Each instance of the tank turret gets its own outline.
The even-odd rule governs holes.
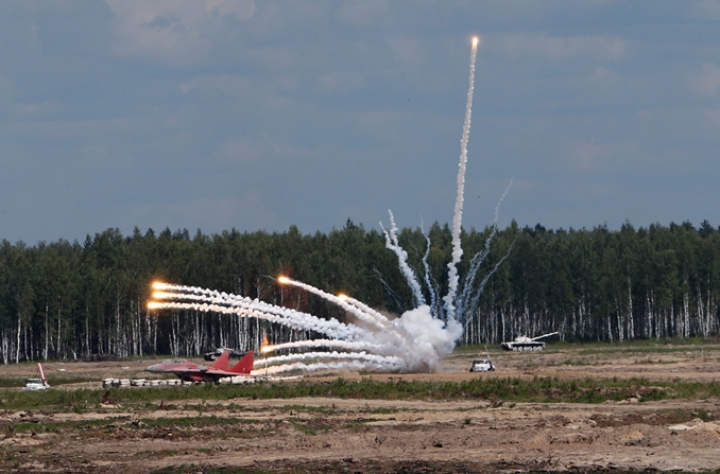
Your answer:
[[[517,351],[539,351],[544,350],[546,343],[538,340],[543,338],[558,334],[558,332],[554,332],[532,338],[525,336],[518,336],[513,341],[501,343],[501,347],[506,350]]]

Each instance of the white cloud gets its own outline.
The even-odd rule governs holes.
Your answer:
[[[116,52],[123,56],[164,59],[180,64],[194,64],[202,61],[212,45],[212,39],[222,30],[222,20],[229,15],[240,21],[252,18],[255,13],[254,0],[157,0],[150,2],[142,0],[104,0],[116,16],[115,32],[117,36],[115,46]]]
[[[360,73],[354,72],[331,72],[320,76],[318,81],[323,91],[330,93],[346,93],[361,89],[364,85],[363,77]]]
[[[232,227],[243,229],[269,229],[277,227],[278,221],[276,213],[269,209],[255,191],[249,191],[244,196],[213,199],[202,198],[193,201],[141,206],[135,208],[132,213],[136,219],[150,217],[157,222],[171,222],[173,228],[228,229]]]
[[[596,142],[594,138],[574,143],[572,146],[573,150],[570,156],[570,161],[577,167],[583,170],[590,170],[598,165],[597,162],[603,152],[602,147]]]
[[[720,108],[713,109],[705,109],[703,112],[705,118],[708,123],[713,127],[720,129]]]
[[[247,137],[230,137],[223,140],[217,147],[214,154],[221,162],[247,164],[258,162],[261,160],[263,153],[263,148],[260,144],[251,142]]]
[[[621,80],[620,75],[615,71],[602,67],[597,67],[594,73],[591,77],[591,83],[599,90],[608,91],[606,90],[611,90],[619,84]]]
[[[13,83],[2,74],[0,72],[0,104],[5,103],[10,103],[16,92]]]
[[[237,97],[241,97],[252,90],[252,86],[246,78],[240,75],[223,74],[219,75],[206,75],[198,77],[188,82],[180,83],[181,91],[186,94],[196,89],[201,90],[217,90],[226,95]]]
[[[703,0],[696,3],[691,10],[691,18],[711,21],[716,20],[720,20],[720,0]]]
[[[236,170],[238,165],[247,165],[258,164],[269,165],[283,162],[289,160],[303,160],[313,157],[314,152],[301,146],[290,145],[272,140],[263,136],[235,136],[223,139],[213,150],[212,156],[215,162],[230,166]]]
[[[644,156],[632,142],[608,142],[592,137],[588,139],[579,139],[568,141],[568,162],[571,171],[597,176],[601,174],[608,175],[627,172],[640,166],[647,161],[648,157]],[[632,161],[628,157],[633,157]]]
[[[386,0],[350,0],[343,3],[338,12],[337,16],[341,24],[343,24],[359,28],[366,28],[376,26],[389,21],[390,15],[388,15],[388,6]]]
[[[393,53],[396,60],[405,65],[421,65],[425,63],[422,45],[420,43],[417,38],[401,37],[390,37],[387,42],[390,49]]]
[[[254,0],[204,0],[204,4],[207,11],[218,17],[229,15],[235,16],[239,20],[246,20],[251,18],[255,15],[256,8]]]
[[[707,62],[702,64],[700,71],[698,71],[690,75],[688,79],[688,83],[692,91],[703,96],[715,97],[720,87],[720,67],[712,63]]]
[[[627,47],[626,43],[622,38],[601,36],[587,37],[583,36],[573,37],[548,36],[543,34],[516,33],[514,34],[488,35],[483,37],[484,44],[503,55],[511,57],[518,57],[537,56],[552,59],[560,60],[585,57],[612,61],[621,59],[626,52]]]
[[[15,111],[18,118],[25,119],[34,119],[45,118],[59,113],[64,109],[58,101],[53,100],[50,100],[39,103],[35,103],[15,104]]]

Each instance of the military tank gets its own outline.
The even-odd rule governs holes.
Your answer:
[[[546,345],[545,342],[539,341],[540,339],[558,334],[558,332],[554,332],[532,338],[525,336],[518,336],[513,341],[501,343],[501,347],[506,350],[517,351],[540,351],[544,349]]]

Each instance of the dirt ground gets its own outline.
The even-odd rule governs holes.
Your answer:
[[[189,401],[178,406],[158,404],[140,409],[111,405],[81,413],[1,412],[0,423],[9,426],[30,423],[46,426],[63,423],[63,432],[37,431],[0,435],[0,454],[5,457],[4,469],[17,472],[343,472],[420,472],[431,473],[556,471],[560,472],[655,471],[716,472],[720,467],[720,420],[720,399],[645,402],[634,399],[598,404],[548,404],[504,403],[498,400],[440,401],[354,400],[334,398],[304,398],[284,400]],[[645,377],[649,382],[661,380],[717,381],[720,374],[720,346],[664,347],[660,350],[588,350],[581,347],[532,353],[491,352],[498,371],[480,375],[468,372],[473,353],[459,352],[445,360],[442,372],[435,374],[372,374],[373,379],[443,380],[456,381],[477,377],[554,377],[565,379]],[[141,369],[156,362],[147,359],[140,361],[46,364],[50,383],[80,376],[97,379],[93,382],[59,385],[55,389],[100,388],[103,377],[148,377]],[[362,377],[354,373],[316,375],[312,380],[334,380],[340,375],[349,380]],[[3,366],[0,376],[18,376],[27,366]]]

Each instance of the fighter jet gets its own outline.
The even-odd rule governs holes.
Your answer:
[[[173,361],[167,360],[162,363],[147,367],[145,371],[157,373],[171,373],[176,375],[182,379],[188,381],[207,381],[218,382],[220,378],[242,375],[249,375],[253,367],[253,351],[249,351],[238,363],[229,369],[229,360],[230,352],[226,351],[209,367],[197,364],[188,360],[178,361]]]

